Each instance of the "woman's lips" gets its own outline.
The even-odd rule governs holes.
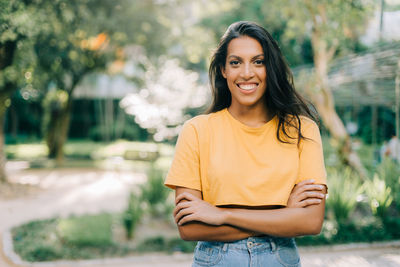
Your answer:
[[[249,94],[254,92],[254,90],[255,92],[258,86],[258,83],[238,83],[237,85],[241,92],[245,94]]]

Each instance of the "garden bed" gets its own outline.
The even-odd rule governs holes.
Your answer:
[[[130,255],[136,255],[140,253],[158,251],[167,253],[180,252],[192,252],[195,246],[194,242],[186,242],[181,240],[177,235],[176,227],[170,222],[160,219],[156,220],[147,218],[137,227],[134,238],[130,240],[126,238],[123,225],[120,222],[121,214],[100,214],[94,215],[75,216],[68,218],[57,218],[30,222],[12,229],[12,234],[14,250],[23,260],[31,262],[50,261],[64,259],[90,259],[99,258],[118,257]]]

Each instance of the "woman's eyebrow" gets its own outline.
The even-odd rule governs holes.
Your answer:
[[[243,59],[239,56],[233,55],[229,55],[228,58],[230,58]],[[263,57],[265,55],[263,54],[259,54],[257,55],[253,57],[252,56],[252,60],[259,57]]]
[[[232,58],[241,59],[241,57],[234,55],[229,55],[228,58]]]
[[[255,56],[251,59],[255,59],[259,57],[263,57],[264,55],[265,54],[260,54]]]

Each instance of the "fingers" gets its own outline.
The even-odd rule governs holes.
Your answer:
[[[288,205],[290,207],[306,207],[310,205],[315,205],[321,203],[326,196],[325,191],[325,186],[320,184],[314,184],[315,180],[311,179],[307,180],[299,182],[301,183],[296,184],[291,193],[289,198]]]
[[[180,220],[177,224],[180,225],[182,225],[188,222],[195,221],[196,219],[195,215],[193,214],[189,214],[191,215],[187,215]]]
[[[191,202],[181,202],[177,204],[173,211],[173,216],[175,217],[178,212],[182,209],[183,209],[187,208],[191,206]]]
[[[184,219],[186,217],[190,215],[193,215],[193,209],[189,207],[189,208],[180,209],[176,214],[174,218],[176,223],[179,225],[182,225],[182,219]]]
[[[299,205],[302,207],[307,207],[307,206],[320,204],[322,200],[317,198],[309,198],[304,200],[300,202],[299,201]]]
[[[187,192],[185,192],[177,196],[175,200],[175,204],[177,204],[181,201],[185,199],[186,200],[191,201],[197,199],[198,199],[198,198],[191,194]]]
[[[324,187],[324,185],[316,184],[303,183],[299,183],[293,188],[292,193],[293,194],[299,194],[306,191],[323,191]]]
[[[325,198],[325,194],[321,193],[318,191],[306,191],[304,192],[300,194],[299,193],[298,199],[299,197],[299,201],[301,201],[305,199],[310,198],[323,199]]]
[[[199,198],[187,192],[178,195],[175,200],[175,207],[173,213],[175,221],[178,225],[181,225],[189,221],[193,220],[194,217],[193,212],[194,214],[193,206]]]

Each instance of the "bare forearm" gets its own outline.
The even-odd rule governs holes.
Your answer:
[[[314,207],[307,208],[286,208],[271,210],[257,210],[235,209],[224,209],[224,223],[234,226],[269,235],[285,237],[289,237],[318,234],[321,230],[324,214],[320,207]]]
[[[247,230],[228,225],[215,226],[206,224],[199,222],[190,222],[178,227],[180,235],[183,240],[200,241],[221,241],[225,242],[234,241],[246,238],[257,234],[253,232],[248,230]]]

